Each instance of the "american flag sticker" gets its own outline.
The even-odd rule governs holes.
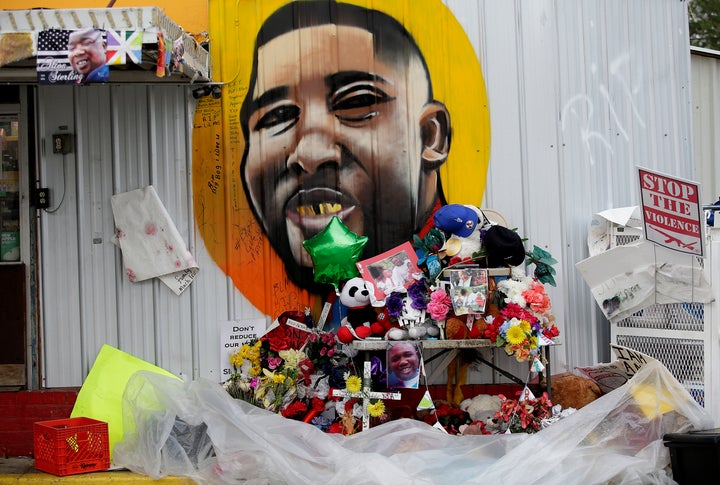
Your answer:
[[[68,57],[68,44],[69,34],[73,31],[52,29],[38,32],[37,49],[37,57],[36,66],[38,78],[38,84],[74,84],[82,76],[72,70]]]
[[[137,64],[141,64],[142,60],[142,50],[143,30],[131,31],[119,31],[107,30],[107,65],[123,65],[129,62]]]

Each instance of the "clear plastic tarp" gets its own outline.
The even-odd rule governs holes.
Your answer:
[[[405,419],[391,421],[350,436],[327,434],[309,424],[287,419],[230,397],[219,384],[204,379],[186,383],[152,373],[138,372],[130,379],[124,395],[123,410],[124,439],[115,446],[112,464],[156,478],[172,475],[189,477],[200,483],[296,484],[305,483],[342,484],[472,484],[476,483],[571,484],[673,484],[669,451],[662,441],[665,434],[713,428],[713,420],[660,362],[650,362],[624,385],[535,434],[470,435],[462,436],[449,435],[420,421]]]

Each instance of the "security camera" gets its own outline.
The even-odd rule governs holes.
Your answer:
[[[202,86],[197,88],[192,91],[193,98],[198,99],[199,99],[208,95],[211,93],[211,87],[209,86]]]
[[[216,85],[204,85],[197,88],[192,91],[192,94],[195,99],[199,99],[206,96],[210,95],[214,98],[217,99],[221,98],[222,94],[222,90],[220,85],[214,84]]]

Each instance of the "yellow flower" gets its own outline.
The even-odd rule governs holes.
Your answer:
[[[285,376],[282,374],[277,374],[273,375],[273,382],[276,384],[281,384],[285,382]]]
[[[298,367],[300,361],[306,358],[304,352],[293,349],[289,349],[287,350],[282,350],[278,352],[279,357],[280,357],[285,361],[285,365],[294,368]]]
[[[520,325],[523,331],[530,334],[531,330],[530,322],[526,320],[520,320]]]
[[[368,412],[371,417],[379,417],[385,413],[385,408],[384,401],[379,400],[374,403],[368,404]]]
[[[236,353],[235,353],[230,356],[230,363],[233,367],[237,368],[241,367],[245,359],[240,355],[240,352]]]
[[[507,330],[506,337],[507,342],[511,344],[521,344],[526,338],[525,332],[523,330],[521,325],[515,325],[517,326],[512,326]]]
[[[362,385],[362,381],[360,377],[356,376],[349,376],[346,380],[346,388],[349,393],[355,394],[360,391]]]

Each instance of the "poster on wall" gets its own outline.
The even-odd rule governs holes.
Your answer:
[[[239,350],[243,345],[261,337],[265,334],[266,328],[266,321],[263,317],[253,319],[245,319],[226,321],[221,323],[220,352],[220,361],[221,377],[223,381],[228,379],[232,375],[234,371],[230,361],[230,357]]]
[[[36,68],[38,84],[51,85],[102,83],[109,81],[109,68],[106,64],[106,34],[104,30],[93,28],[84,28],[73,30],[63,30],[55,29],[39,31],[38,35]]]
[[[699,184],[691,181],[681,179],[665,174],[638,167],[638,172],[645,237],[648,240],[670,249],[703,257],[704,253],[703,234],[704,214],[699,202]]]
[[[408,242],[374,257],[356,263],[360,275],[373,289],[376,301],[382,301],[394,291],[405,292],[409,286],[420,278],[421,272],[417,265],[418,258],[411,244]]]
[[[273,319],[285,311],[307,307],[318,309],[334,292],[333,286],[315,281],[313,261],[302,244],[324,230],[332,218],[337,216],[351,232],[368,239],[359,260],[372,259],[431,231],[435,211],[449,203],[481,205],[490,153],[490,118],[482,71],[475,51],[461,24],[441,0],[415,0],[409,11],[406,2],[339,2],[317,1],[290,2],[278,0],[259,10],[254,2],[237,2],[233,10],[211,8],[210,15],[217,26],[237,33],[236,43],[218,44],[212,55],[223,68],[216,79],[222,84],[222,103],[208,96],[199,101],[193,122],[193,189],[196,223],[210,256],[256,308]],[[243,18],[248,29],[237,30],[230,19]],[[446,41],[437,43],[437,28],[441,30]]]

